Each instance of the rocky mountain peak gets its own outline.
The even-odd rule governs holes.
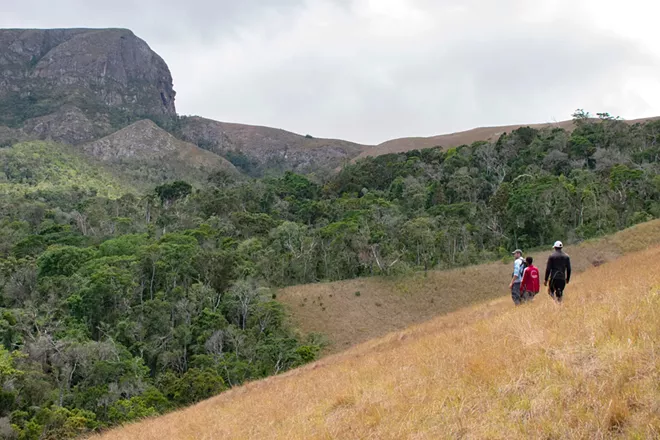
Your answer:
[[[39,139],[79,146],[91,155],[106,161],[159,160],[166,156],[188,161],[196,169],[211,164],[217,168],[211,157],[225,157],[247,174],[257,176],[291,170],[302,173],[335,169],[370,147],[340,140],[315,138],[273,128],[220,122],[198,117],[177,118],[172,76],[164,60],[129,29],[0,29],[0,146],[10,145],[18,141]],[[181,149],[179,156],[173,153],[172,149]],[[166,136],[163,128],[176,137]]]
[[[53,113],[63,104],[75,105],[88,115],[99,113],[112,115],[116,111],[147,116],[176,116],[175,99],[171,74],[164,60],[130,30],[122,29],[8,29],[0,31],[0,101],[13,109],[10,117],[0,113],[0,124],[16,126],[31,118]]]

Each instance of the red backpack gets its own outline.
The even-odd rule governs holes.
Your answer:
[[[538,293],[540,290],[540,277],[538,268],[533,265],[526,267],[524,272],[521,286],[521,290],[534,293]]]

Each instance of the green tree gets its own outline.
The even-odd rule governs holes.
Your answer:
[[[176,181],[169,184],[164,184],[156,187],[155,192],[161,200],[161,201],[165,206],[169,206],[174,202],[178,200],[182,199],[190,195],[192,191],[192,187],[189,183],[182,181]]]

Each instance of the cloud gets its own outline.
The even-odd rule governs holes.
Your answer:
[[[178,42],[212,43],[261,18],[270,14],[287,14],[294,9],[303,5],[304,0],[242,0],[238,1],[226,0],[213,1],[203,0],[176,1],[172,0],[115,0],[111,1],[87,0],[59,0],[55,2],[48,0],[22,0],[3,7],[3,15],[0,19],[0,24],[4,27],[120,27],[129,28],[157,43],[174,44]]]
[[[0,26],[118,26],[131,28],[165,58],[174,74],[178,111],[222,120],[268,125],[317,136],[338,137],[374,144],[394,137],[435,134],[486,125],[566,119],[578,107],[630,117],[660,114],[660,89],[655,80],[660,72],[659,54],[652,45],[660,35],[654,27],[641,31],[634,17],[653,17],[660,7],[634,0],[635,14],[619,14],[621,6],[610,0],[598,1],[528,0],[340,0],[216,1],[158,2],[154,0],[102,2],[75,0],[54,1],[32,0],[15,5],[0,18]]]

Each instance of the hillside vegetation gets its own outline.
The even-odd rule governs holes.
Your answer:
[[[360,346],[298,370],[236,389],[180,412],[101,435],[102,440],[155,439],[162,440],[242,438],[267,439],[323,439],[552,438],[573,439],[596,438],[657,438],[660,434],[660,361],[657,355],[657,342],[660,338],[660,247],[655,247],[600,266],[575,277],[562,307],[543,294],[533,303],[513,310],[505,299],[459,312]]]
[[[437,147],[441,147],[446,149],[485,140],[491,141],[495,140],[504,134],[509,133],[524,127],[530,127],[538,130],[558,128],[571,131],[573,127],[573,120],[566,120],[566,121],[532,124],[522,124],[514,125],[481,127],[464,131],[427,137],[408,137],[389,140],[378,145],[363,152],[358,156],[354,160],[370,156],[376,156]],[[626,121],[626,123],[633,124],[649,122],[659,119],[658,117],[652,117]]]
[[[244,173],[253,177],[268,175],[279,175],[285,171],[294,171],[298,173],[322,172],[327,174],[331,170],[344,164],[362,152],[367,150],[371,147],[342,140],[317,138],[310,135],[301,135],[276,128],[221,122],[199,117],[182,117],[177,121],[176,128],[173,132],[182,139],[225,157]]]
[[[130,162],[116,161],[108,147],[136,154],[134,140],[158,151],[157,160],[168,163],[177,142],[148,122],[138,123],[96,147],[110,160],[103,163],[50,153],[44,144],[27,144],[2,150],[5,189],[0,205],[0,434],[21,440],[65,439],[184,407],[244,383],[283,372],[316,359],[324,343],[316,333],[300,334],[291,324],[273,288],[378,275],[398,278],[419,270],[450,269],[509,257],[512,248],[548,247],[557,237],[569,244],[603,236],[660,216],[660,122],[630,125],[604,114],[597,121],[578,111],[574,130],[521,128],[492,142],[478,142],[445,151],[439,148],[364,159],[323,180],[288,172],[278,177],[248,180],[236,175],[231,168],[220,168],[205,181],[181,181],[165,163],[151,186],[138,195],[126,187],[136,173]],[[295,308],[308,299],[309,320],[317,319],[338,348],[391,329],[402,328],[388,321],[400,319],[404,325],[499,294],[499,273],[509,273],[508,266],[492,265],[489,291],[474,289],[475,297],[459,296],[468,285],[452,286],[450,278],[466,283],[475,269],[467,269],[464,280],[454,274],[399,279],[395,292],[420,298],[413,307],[396,301],[393,293],[376,300],[377,288],[350,287],[326,306],[305,293],[282,295]],[[333,318],[343,305],[348,315],[361,300],[372,317],[356,314],[342,337],[314,307]],[[189,145],[201,165],[207,153]],[[438,299],[438,306],[425,303],[424,292]],[[381,323],[365,330],[358,322]],[[425,291],[427,279],[439,284]]]
[[[325,352],[338,352],[360,343],[471,305],[496,299],[507,294],[507,286],[510,281],[512,264],[508,260],[444,271],[430,271],[395,277],[376,277],[288,287],[278,292],[278,299],[288,306],[297,327],[306,333],[322,333],[328,341]],[[566,249],[571,257],[574,272],[579,272],[617,258],[627,253],[642,250],[660,243],[660,220],[655,220],[597,240],[591,240]],[[549,248],[530,253],[543,275]]]
[[[50,192],[67,191],[74,187],[83,190],[90,190],[99,195],[110,197],[118,197],[132,190],[131,186],[122,182],[101,165],[89,160],[72,147],[50,142],[34,141],[16,144],[10,147],[0,148],[0,164],[4,173],[0,173],[0,190],[6,193],[37,192],[46,193]]]

